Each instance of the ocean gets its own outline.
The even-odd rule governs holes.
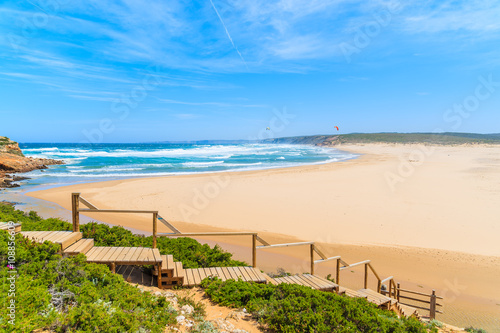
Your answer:
[[[21,143],[20,147],[25,155],[29,157],[60,159],[64,160],[65,165],[54,165],[44,170],[38,170],[20,175],[30,178],[20,182],[21,188],[4,189],[0,191],[0,201],[16,202],[19,208],[25,210],[34,209],[38,203],[23,193],[53,187],[80,183],[122,179],[138,177],[153,177],[216,172],[253,170],[288,167],[335,162],[355,158],[354,154],[330,148],[302,145],[278,144],[253,144],[249,143],[231,144],[175,144],[167,143],[127,144],[106,144],[42,143]]]
[[[267,144],[165,144],[158,143],[150,144],[102,144],[96,145],[74,144],[19,144],[24,154],[29,157],[61,159],[67,164],[50,166],[49,169],[30,172],[24,175],[32,179],[26,181],[25,185],[55,185],[72,184],[80,182],[99,181],[138,177],[168,176],[173,175],[215,172],[253,170],[288,167],[312,164],[334,162],[354,158],[354,154],[349,153],[330,148],[301,145]]]

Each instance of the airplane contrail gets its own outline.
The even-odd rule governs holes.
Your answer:
[[[225,30],[226,34],[232,45],[238,54],[241,59],[245,64],[247,67],[248,69],[248,66],[242,55],[234,43],[224,22],[218,11],[215,6],[212,0],[210,0],[210,2],[219,19]]]

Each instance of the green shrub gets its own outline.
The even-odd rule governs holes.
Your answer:
[[[218,279],[208,279],[202,280],[202,286],[211,300],[222,305],[240,308],[244,307],[270,329],[279,332],[398,332],[426,332],[425,326],[416,319],[398,319],[394,313],[378,309],[376,306],[361,298],[352,298],[340,296],[336,294],[318,291],[307,287],[292,284],[268,285],[230,280],[223,282]]]
[[[5,283],[0,286],[1,294],[4,299],[15,299],[16,310],[15,315],[15,327],[9,323],[9,310],[3,305],[0,309],[0,332],[29,332],[41,328],[58,332],[134,332],[140,330],[162,333],[166,325],[175,323],[175,316],[168,311],[168,303],[164,297],[158,297],[146,292],[142,292],[137,288],[125,282],[120,275],[110,273],[108,266],[88,263],[83,255],[63,259],[57,253],[60,246],[47,242],[42,244],[31,241],[19,235],[15,235],[16,267],[15,297],[8,297],[10,284]],[[7,266],[9,235],[6,231],[0,231],[0,277],[3,281],[13,275]]]
[[[486,330],[479,328],[475,328],[471,326],[466,328],[465,327],[465,331],[473,333],[487,333]]]

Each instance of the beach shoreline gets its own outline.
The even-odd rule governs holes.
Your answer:
[[[445,301],[448,311],[443,320],[460,326],[462,311],[475,311],[477,325],[492,328],[499,323],[500,294],[494,276],[500,276],[500,246],[496,240],[499,230],[494,218],[500,214],[495,202],[500,202],[500,159],[500,146],[479,145],[471,146],[437,146],[382,144],[339,145],[334,148],[360,154],[358,158],[340,162],[276,169],[212,174],[143,178],[74,185],[27,193],[26,195],[56,203],[70,210],[70,192],[78,192],[101,209],[138,209],[159,210],[161,215],[183,232],[234,231],[256,231],[265,239],[273,243],[296,241],[315,241],[328,256],[339,255],[350,263],[370,258],[379,273],[384,276],[394,275],[402,284],[448,294]],[[279,266],[294,273],[309,270],[307,249],[261,251],[258,255],[258,266],[268,272]],[[152,231],[149,217],[86,214],[91,218],[148,232]],[[224,249],[249,262],[249,240],[234,237],[207,240],[210,244],[220,243]],[[318,274],[332,273],[332,265],[318,266]],[[349,282],[355,284],[358,279],[353,272]],[[158,232],[169,232],[161,224]]]

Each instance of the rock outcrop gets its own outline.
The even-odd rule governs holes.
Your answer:
[[[15,173],[22,173],[40,169],[46,169],[48,165],[63,164],[64,162],[59,160],[25,157],[20,148],[17,142],[10,140],[9,138],[0,136],[0,188],[16,187],[20,185],[13,182],[26,179],[26,177],[19,177],[10,174]]]

